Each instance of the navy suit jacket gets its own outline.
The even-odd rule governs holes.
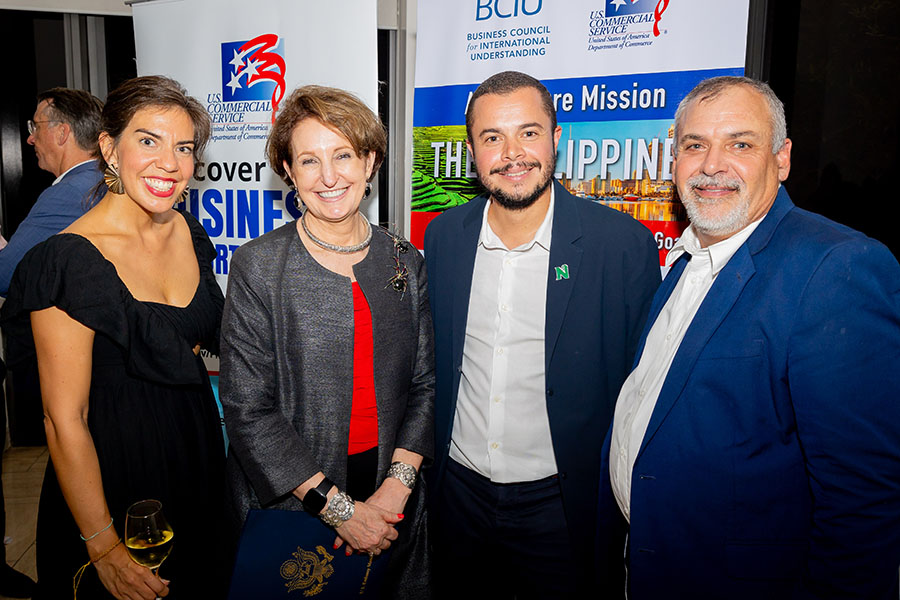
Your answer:
[[[556,182],[546,302],[545,343],[546,400],[552,439],[571,538],[582,558],[592,556],[597,494],[600,473],[599,454],[620,387],[628,373],[651,300],[660,280],[658,250],[648,229],[627,215],[570,194]],[[441,215],[429,225],[424,239],[435,334],[436,413],[435,464],[431,472],[431,498],[439,497],[449,450],[459,386],[473,268],[486,200],[484,195]],[[569,278],[557,280],[554,267],[568,264]]]
[[[24,220],[20,224],[6,246],[0,252],[0,296],[6,296],[15,268],[24,256],[31,248],[67,227],[85,213],[85,201],[93,188],[100,182],[102,175],[95,160],[74,167],[56,185],[52,185],[42,192]]]
[[[883,245],[855,231],[795,207],[783,187],[766,217],[720,272],[683,338],[655,406],[633,472],[629,537],[629,598],[890,598],[896,600],[900,557],[900,265]],[[601,535],[623,520],[609,486],[609,436],[604,445],[600,508]],[[674,288],[690,256],[686,253],[675,264],[657,293],[640,345]],[[622,539],[601,544],[621,566]]]

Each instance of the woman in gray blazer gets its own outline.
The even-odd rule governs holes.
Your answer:
[[[221,346],[221,396],[230,443],[228,465],[236,527],[241,526],[249,508],[305,509],[336,530],[335,548],[376,555],[394,544],[383,596],[428,597],[424,496],[418,469],[433,454],[433,337],[423,258],[408,242],[367,221],[358,209],[384,156],[387,136],[379,119],[360,100],[343,90],[309,85],[294,91],[285,101],[268,139],[267,154],[273,169],[294,189],[297,200],[306,206],[301,218],[244,245],[233,256],[223,319]]]

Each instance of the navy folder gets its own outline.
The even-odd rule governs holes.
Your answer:
[[[251,509],[248,514],[242,533],[229,593],[228,600],[311,599],[320,600],[355,598],[376,598],[387,567],[390,552],[374,557],[357,554],[346,556],[344,546],[334,551],[335,531],[325,525],[317,518],[304,512],[267,509]]]

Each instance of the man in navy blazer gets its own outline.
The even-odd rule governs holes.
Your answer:
[[[603,456],[604,477],[600,500],[600,554],[619,569],[627,565],[628,597],[635,600],[664,598],[897,598],[900,545],[900,265],[882,244],[846,227],[795,207],[780,183],[789,175],[790,149],[782,104],[766,84],[744,78],[724,77],[703,81],[683,100],[676,113],[674,178],[692,223],[666,259],[671,269],[655,297],[633,370],[623,386]],[[618,529],[623,535],[618,540],[605,535]]]
[[[560,131],[551,98],[540,82],[522,73],[504,72],[487,79],[470,98],[467,114],[468,147],[487,193],[434,219],[426,232],[425,245],[435,332],[436,390],[436,458],[430,476],[437,592],[444,597],[556,598],[585,592],[591,575],[601,443],[611,419],[616,394],[629,369],[649,304],[660,279],[657,247],[647,229],[627,215],[573,196],[552,180]]]
[[[83,201],[101,178],[95,159],[99,151],[98,140],[102,102],[87,92],[62,88],[53,88],[38,95],[38,104],[32,120],[28,121],[28,143],[34,146],[40,168],[54,174],[57,178],[49,188],[43,192],[8,242],[0,235],[0,296],[6,296],[14,271],[22,258],[33,246],[62,230],[84,213]],[[31,597],[35,584],[30,578],[8,566],[5,561],[5,547],[0,543],[0,595],[19,598]],[[37,395],[38,402],[31,404],[38,417],[41,413],[36,363],[32,362],[18,366],[16,373],[17,388],[22,399]],[[0,539],[4,538],[5,526],[3,492],[0,486]],[[6,409],[2,391],[0,391],[0,411],[5,424]],[[0,386],[6,372],[5,365],[0,358]]]
[[[0,295],[5,297],[15,269],[22,258],[32,247],[64,229],[84,213],[88,196],[102,178],[96,161],[99,151],[98,141],[102,102],[86,91],[64,88],[52,88],[39,94],[34,117],[28,123],[29,135],[26,141],[34,147],[39,167],[54,174],[57,178],[52,185],[42,192],[24,220],[19,225],[9,242],[0,249]]]

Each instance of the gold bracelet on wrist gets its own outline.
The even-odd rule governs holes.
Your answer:
[[[118,545],[122,543],[122,538],[118,538],[118,540],[110,547],[102,553],[97,557],[89,561],[94,564],[95,564],[104,558],[115,549]]]
[[[73,597],[77,600],[77,592],[80,582],[85,571],[91,564],[95,564],[104,558],[115,549],[118,545],[122,543],[122,538],[118,538],[118,540],[110,547],[96,558],[92,560],[89,555],[89,561],[80,567],[73,578]]]

